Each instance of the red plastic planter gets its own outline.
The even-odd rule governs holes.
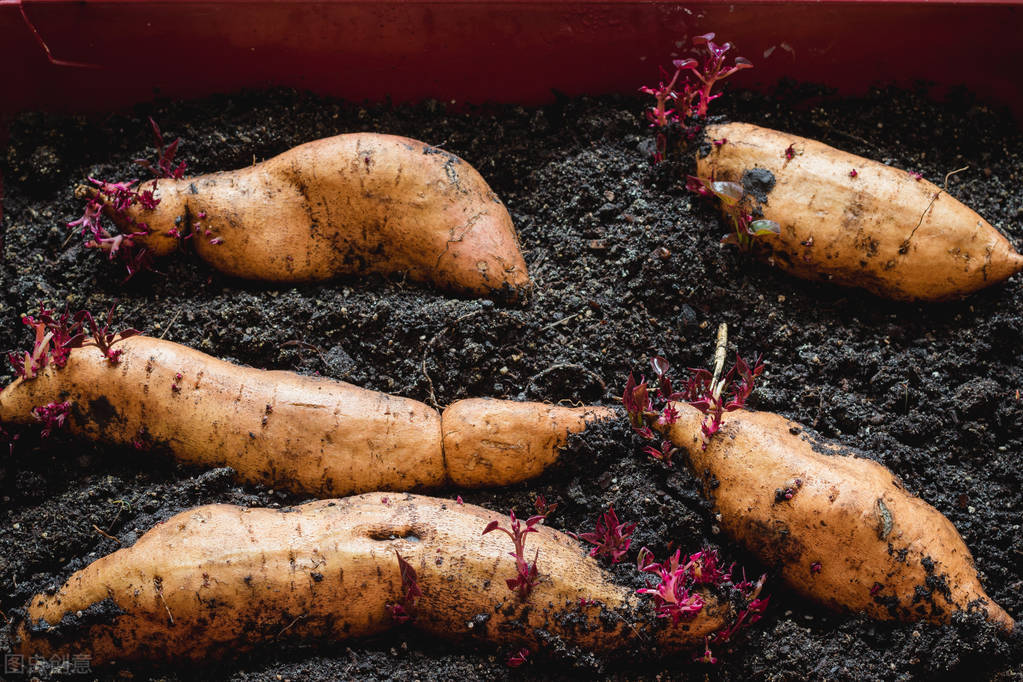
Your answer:
[[[549,100],[555,90],[568,94],[628,92],[657,79],[658,69],[687,38],[713,30],[757,65],[737,78],[732,87],[763,87],[783,78],[824,83],[851,94],[875,83],[912,84],[923,79],[940,89],[963,84],[983,99],[1010,107],[1023,118],[1023,39],[1023,2],[855,2],[642,2],[615,0],[600,2],[492,0],[482,2],[417,0],[310,1],[228,0],[0,0],[0,148],[4,117],[24,109],[75,112],[111,110],[156,97],[192,97],[250,87],[289,86],[356,100],[412,100],[429,97],[460,102],[502,101],[534,104]]]
[[[0,0],[0,69],[3,85],[0,114],[27,109],[79,111],[111,109],[157,96],[188,97],[269,85],[285,85],[358,100],[439,98],[478,102],[488,100],[534,104],[550,98],[553,89],[569,94],[628,92],[656,77],[658,68],[685,38],[712,30],[735,44],[758,68],[743,74],[743,86],[772,84],[782,77],[824,83],[851,92],[878,82],[910,83],[922,79],[940,86],[965,85],[982,97],[1023,110],[1023,90],[1018,68],[1023,62],[1023,2],[735,2],[571,2],[377,0],[332,2],[247,0],[183,1]]]

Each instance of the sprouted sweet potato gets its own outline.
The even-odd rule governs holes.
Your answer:
[[[507,588],[506,579],[517,571],[511,543],[503,532],[485,532],[506,522],[507,518],[479,507],[421,496],[374,493],[346,499],[319,501],[284,510],[212,505],[183,512],[150,530],[133,545],[102,558],[72,576],[58,591],[33,597],[16,632],[16,650],[29,657],[87,653],[93,664],[137,659],[194,660],[235,655],[264,643],[294,640],[335,641],[376,634],[403,623],[440,636],[552,651],[565,650],[607,654],[642,651],[660,654],[701,647],[717,633],[732,634],[747,603],[735,586],[694,584],[688,595],[699,605],[674,624],[655,613],[658,601],[617,583],[573,538],[532,521],[523,549],[538,568],[535,583],[525,596]],[[671,570],[667,563],[646,565],[650,573]]]
[[[899,300],[937,301],[962,297],[1002,281],[1023,269],[1023,256],[1016,252],[1006,238],[975,212],[920,176],[845,152],[816,141],[741,122],[707,126],[706,139],[720,142],[705,147],[706,154],[697,154],[697,174],[705,186],[736,187],[734,202],[723,192],[722,210],[734,221],[745,216],[777,224],[776,230],[763,230],[752,241],[752,252],[798,277],[863,288],[877,295]]]
[[[954,612],[978,612],[1009,631],[1014,620],[986,594],[978,579],[971,553],[950,521],[929,504],[907,491],[897,476],[874,461],[812,438],[801,426],[774,414],[737,409],[713,415],[685,402],[673,402],[671,419],[658,425],[674,445],[686,451],[690,467],[702,481],[705,496],[712,501],[722,530],[744,544],[797,592],[837,610],[859,613],[885,620],[948,622]],[[707,420],[716,420],[716,428],[708,435]]]
[[[758,358],[751,365],[737,357],[735,368],[724,374],[727,325],[719,326],[714,372],[692,369],[686,382],[672,383],[667,361],[657,356],[651,362],[659,381],[654,388],[630,375],[622,399],[634,431],[651,440],[656,430],[667,436],[669,443],[652,454],[684,450],[691,468],[702,481],[704,494],[712,503],[722,529],[749,548],[799,593],[833,608],[887,620],[948,622],[953,612],[978,612],[1008,631],[1014,629],[1013,619],[988,597],[980,583],[971,554],[951,522],[936,509],[909,492],[896,475],[875,461],[810,436],[801,426],[774,414],[745,410],[745,404],[763,367]]]
[[[187,463],[200,466],[231,466],[241,480],[324,496],[344,495],[378,489],[430,490],[452,483],[465,486],[494,486],[518,482],[537,475],[556,460],[569,432],[582,431],[590,420],[612,416],[606,408],[574,408],[503,401],[463,401],[448,408],[449,417],[420,402],[321,378],[237,366],[172,342],[138,335],[99,344],[91,337],[77,337],[79,346],[61,349],[61,364],[49,360],[46,349],[25,353],[32,373],[21,376],[0,393],[0,423],[33,423],[39,419],[32,411],[52,403],[69,403],[66,426],[72,433],[95,440],[162,450]],[[39,367],[30,358],[40,355]]]
[[[261,163],[234,171],[179,178],[179,172],[137,185],[93,181],[95,186],[81,186],[77,193],[90,201],[84,218],[69,224],[83,229],[93,246],[127,259],[130,273],[145,266],[148,257],[169,254],[188,241],[201,258],[223,273],[244,278],[280,282],[320,281],[347,274],[404,273],[410,279],[460,293],[518,300],[528,292],[530,282],[507,209],[475,169],[456,155],[409,138],[359,132],[308,142]],[[121,234],[110,233],[99,225],[100,211],[116,222]]]
[[[733,229],[724,239],[795,275],[865,289],[877,295],[900,300],[936,301],[959,298],[1004,280],[1023,269],[1023,256],[1015,251],[1005,237],[979,215],[922,177],[829,147],[823,143],[745,123],[707,124],[708,105],[721,94],[712,92],[717,82],[753,66],[745,57],[735,57],[732,64],[726,63],[733,44],[716,42],[714,33],[693,37],[694,57],[674,59],[675,72],[669,81],[640,90],[656,98],[646,115],[656,134],[655,162],[663,160],[671,147],[695,158],[696,175],[688,177],[687,188],[704,196],[716,196]]]

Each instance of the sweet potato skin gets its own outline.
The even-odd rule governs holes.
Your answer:
[[[860,287],[882,297],[903,300],[936,301],[959,298],[1002,281],[1023,269],[1023,258],[990,223],[933,184],[901,170],[839,150],[816,141],[740,122],[707,127],[707,139],[728,140],[696,158],[699,177],[743,183],[746,190],[766,191],[766,201],[759,205],[764,217],[779,223],[781,234],[756,237],[754,252],[782,269],[803,278]],[[746,174],[754,171],[762,175],[758,179]],[[794,154],[786,158],[790,144]]]
[[[987,596],[977,577],[972,556],[951,522],[932,506],[906,491],[892,471],[869,459],[839,453],[839,448],[810,439],[800,425],[770,413],[741,410],[725,414],[722,427],[703,450],[700,427],[704,415],[688,404],[675,404],[682,417],[667,431],[671,442],[687,450],[691,467],[703,481],[705,495],[712,500],[723,530],[743,543],[799,593],[835,609],[865,614],[883,620],[948,622],[953,611],[985,611],[988,619],[1011,631],[1014,620]],[[791,500],[777,493],[792,490]]]
[[[267,371],[236,366],[175,343],[140,335],[117,341],[116,348],[122,351],[118,364],[111,365],[96,346],[87,345],[73,350],[63,370],[49,364],[35,380],[16,380],[0,394],[0,422],[32,422],[31,408],[54,401],[71,401],[72,409],[66,425],[72,433],[95,440],[168,450],[181,461],[200,466],[231,466],[241,480],[328,497],[376,489],[412,490],[442,486],[446,481],[441,442],[440,415],[419,401],[367,390],[346,383],[281,371]]]
[[[147,224],[152,234],[136,240],[159,256],[177,249],[182,241],[174,236],[185,225],[198,224],[197,235],[190,241],[201,257],[223,273],[244,278],[289,283],[327,280],[340,275],[405,272],[409,279],[460,293],[518,300],[528,293],[530,282],[508,211],[477,171],[458,156],[409,138],[360,132],[309,142],[251,167],[178,180],[159,179],[154,196],[161,202],[154,210],[132,207],[132,217]]]
[[[566,407],[539,403],[517,402],[484,398],[463,400],[451,404],[442,414],[443,443],[445,459],[452,483],[457,486],[478,487],[499,479],[508,485],[535,478],[557,462],[561,448],[567,444],[568,434],[582,432],[592,421],[617,417],[613,410],[601,407]]]
[[[516,575],[510,540],[502,533],[481,534],[489,522],[505,518],[485,509],[422,496],[373,493],[340,500],[315,501],[290,510],[248,509],[226,505],[203,506],[177,515],[145,534],[135,545],[100,559],[74,575],[53,595],[38,595],[29,602],[26,620],[18,628],[18,650],[28,656],[87,651],[96,665],[115,660],[150,659],[196,660],[237,654],[264,642],[295,639],[335,641],[383,632],[394,625],[385,604],[399,602],[403,588],[395,551],[415,568],[421,593],[413,626],[448,638],[471,638],[542,649],[552,635],[564,644],[603,654],[644,645],[663,653],[693,647],[729,620],[732,608],[706,592],[707,606],[685,627],[671,628],[653,618],[649,601],[614,583],[574,539],[544,526],[527,538],[527,553],[539,552],[540,580],[524,602],[506,587],[505,579]],[[583,606],[580,599],[597,601]]]

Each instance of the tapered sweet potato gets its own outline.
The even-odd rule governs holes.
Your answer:
[[[535,476],[556,460],[569,432],[582,431],[588,421],[614,414],[603,408],[568,408],[541,404],[504,401],[463,401],[450,407],[445,429],[440,413],[421,402],[363,389],[346,383],[292,373],[239,367],[174,343],[143,335],[116,341],[120,361],[112,365],[101,350],[89,342],[72,350],[63,369],[50,362],[32,379],[19,378],[0,393],[0,423],[33,423],[33,408],[55,402],[71,402],[67,426],[75,434],[102,441],[163,449],[190,465],[233,467],[241,480],[324,496],[344,495],[378,489],[403,490],[435,489],[451,482],[465,486],[505,485]],[[446,458],[445,441],[452,450]]]
[[[587,407],[569,408],[561,406],[490,399],[470,399],[452,403],[442,414],[443,445],[445,460],[452,483],[458,486],[475,487],[493,485],[490,481],[501,481],[507,485],[537,477],[558,460],[561,448],[567,443],[568,434],[582,431],[594,420],[615,418],[615,411],[601,407]]]
[[[144,182],[140,189],[151,190],[155,182],[155,209],[139,203],[117,211],[108,202],[107,213],[127,233],[138,232],[137,223],[146,223],[150,234],[133,238],[134,243],[158,256],[173,252],[194,229],[193,245],[200,257],[222,272],[243,278],[283,282],[321,281],[345,274],[404,273],[411,279],[456,292],[519,300],[531,287],[512,222],[505,207],[477,171],[456,155],[409,138],[360,132],[308,142],[252,167],[177,180],[165,179]],[[96,189],[84,193],[111,201]]]
[[[742,184],[754,215],[778,223],[780,234],[765,234],[754,239],[754,252],[786,271],[801,277],[863,288],[879,296],[902,300],[934,301],[959,298],[1003,280],[1023,269],[1023,257],[983,218],[933,184],[901,170],[847,153],[819,142],[749,124],[731,123],[706,127],[706,138],[726,142],[710,146],[706,154],[697,154],[697,174],[702,178]]]
[[[935,508],[906,491],[896,475],[877,463],[812,439],[799,425],[774,414],[741,410],[724,414],[721,430],[712,436],[704,449],[701,425],[705,415],[686,403],[674,403],[681,417],[667,432],[672,443],[688,451],[689,464],[703,482],[705,495],[712,500],[723,530],[741,542],[778,573],[796,591],[833,608],[887,620],[947,622],[954,611],[981,612],[1005,629],[1013,629],[1013,619],[987,596],[979,582],[971,554],[953,525]]]
[[[36,596],[28,605],[26,621],[17,629],[17,650],[27,655],[89,653],[94,664],[135,659],[201,660],[209,657],[232,656],[262,643],[289,640],[341,640],[383,632],[395,624],[386,605],[401,602],[404,590],[396,552],[413,567],[420,593],[411,623],[414,627],[449,638],[467,638],[534,648],[576,647],[598,653],[643,649],[664,653],[703,645],[704,637],[729,624],[734,616],[730,603],[701,588],[705,606],[683,626],[673,627],[655,616],[651,601],[614,582],[574,539],[544,526],[527,536],[525,548],[531,559],[536,552],[539,580],[524,600],[507,588],[505,579],[516,572],[509,539],[500,533],[482,534],[488,524],[503,517],[482,508],[418,496],[376,493],[334,501],[318,501],[287,510],[249,509],[225,505],[205,506],[179,514],[145,534],[133,547],[120,550],[76,573],[56,593]]]

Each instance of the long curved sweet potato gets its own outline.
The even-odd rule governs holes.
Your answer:
[[[33,423],[33,408],[56,402],[71,402],[67,425],[71,432],[94,440],[162,449],[190,465],[233,467],[241,480],[324,496],[345,495],[379,489],[424,491],[453,483],[466,486],[504,485],[534,477],[557,458],[569,432],[582,431],[590,420],[614,416],[608,408],[573,408],[506,401],[460,401],[449,407],[444,416],[422,402],[359,388],[347,383],[286,372],[239,367],[175,343],[144,336],[133,336],[116,342],[120,360],[112,365],[101,350],[88,342],[71,350],[63,369],[49,363],[32,379],[19,378],[0,393],[0,423]]]
[[[835,609],[863,613],[882,620],[947,622],[954,611],[979,611],[1007,630],[1013,628],[1013,619],[986,595],[978,579],[972,556],[953,525],[938,510],[906,491],[894,473],[870,459],[840,453],[840,448],[810,439],[799,425],[774,414],[741,410],[724,414],[721,429],[705,445],[700,429],[705,415],[686,403],[673,403],[680,417],[666,432],[676,446],[686,449],[692,470],[703,479],[704,494],[712,500],[723,530],[744,544],[768,565],[774,567],[795,591]]]
[[[127,233],[135,233],[137,223],[146,223],[149,234],[133,237],[133,242],[159,257],[180,247],[181,237],[195,229],[191,241],[200,257],[222,272],[239,277],[277,282],[302,282],[326,280],[343,274],[404,273],[411,279],[461,293],[519,300],[531,287],[511,218],[502,203],[475,169],[456,155],[409,138],[368,133],[342,135],[306,143],[251,167],[178,180],[164,179],[142,183],[141,190],[155,189],[156,208],[136,204],[116,211],[98,189],[86,194],[107,201],[107,213]]]
[[[56,593],[35,596],[28,605],[26,621],[17,628],[17,650],[28,656],[88,652],[94,665],[116,660],[149,659],[195,660],[236,654],[263,643],[297,639],[334,641],[380,633],[395,625],[387,604],[401,603],[406,588],[395,553],[414,568],[419,593],[412,625],[448,638],[468,638],[535,648],[576,647],[599,653],[642,649],[664,653],[703,645],[705,638],[734,620],[733,606],[701,588],[704,607],[681,627],[670,627],[656,617],[650,601],[637,596],[634,589],[615,584],[574,539],[544,526],[527,536],[525,548],[531,559],[535,551],[540,578],[524,600],[507,588],[505,579],[517,571],[509,540],[501,533],[482,534],[488,524],[502,517],[482,508],[419,496],[375,493],[334,501],[317,501],[287,510],[249,509],[225,505],[205,506],[178,514],[144,535],[135,545],[100,559],[72,576]]]
[[[699,178],[742,184],[756,216],[778,223],[780,234],[765,234],[754,239],[754,252],[786,271],[801,277],[859,287],[891,299],[933,301],[959,298],[1001,281],[1023,269],[1023,257],[983,218],[933,184],[900,170],[842,151],[813,140],[744,123],[707,126],[706,139],[724,140],[696,159]]]

